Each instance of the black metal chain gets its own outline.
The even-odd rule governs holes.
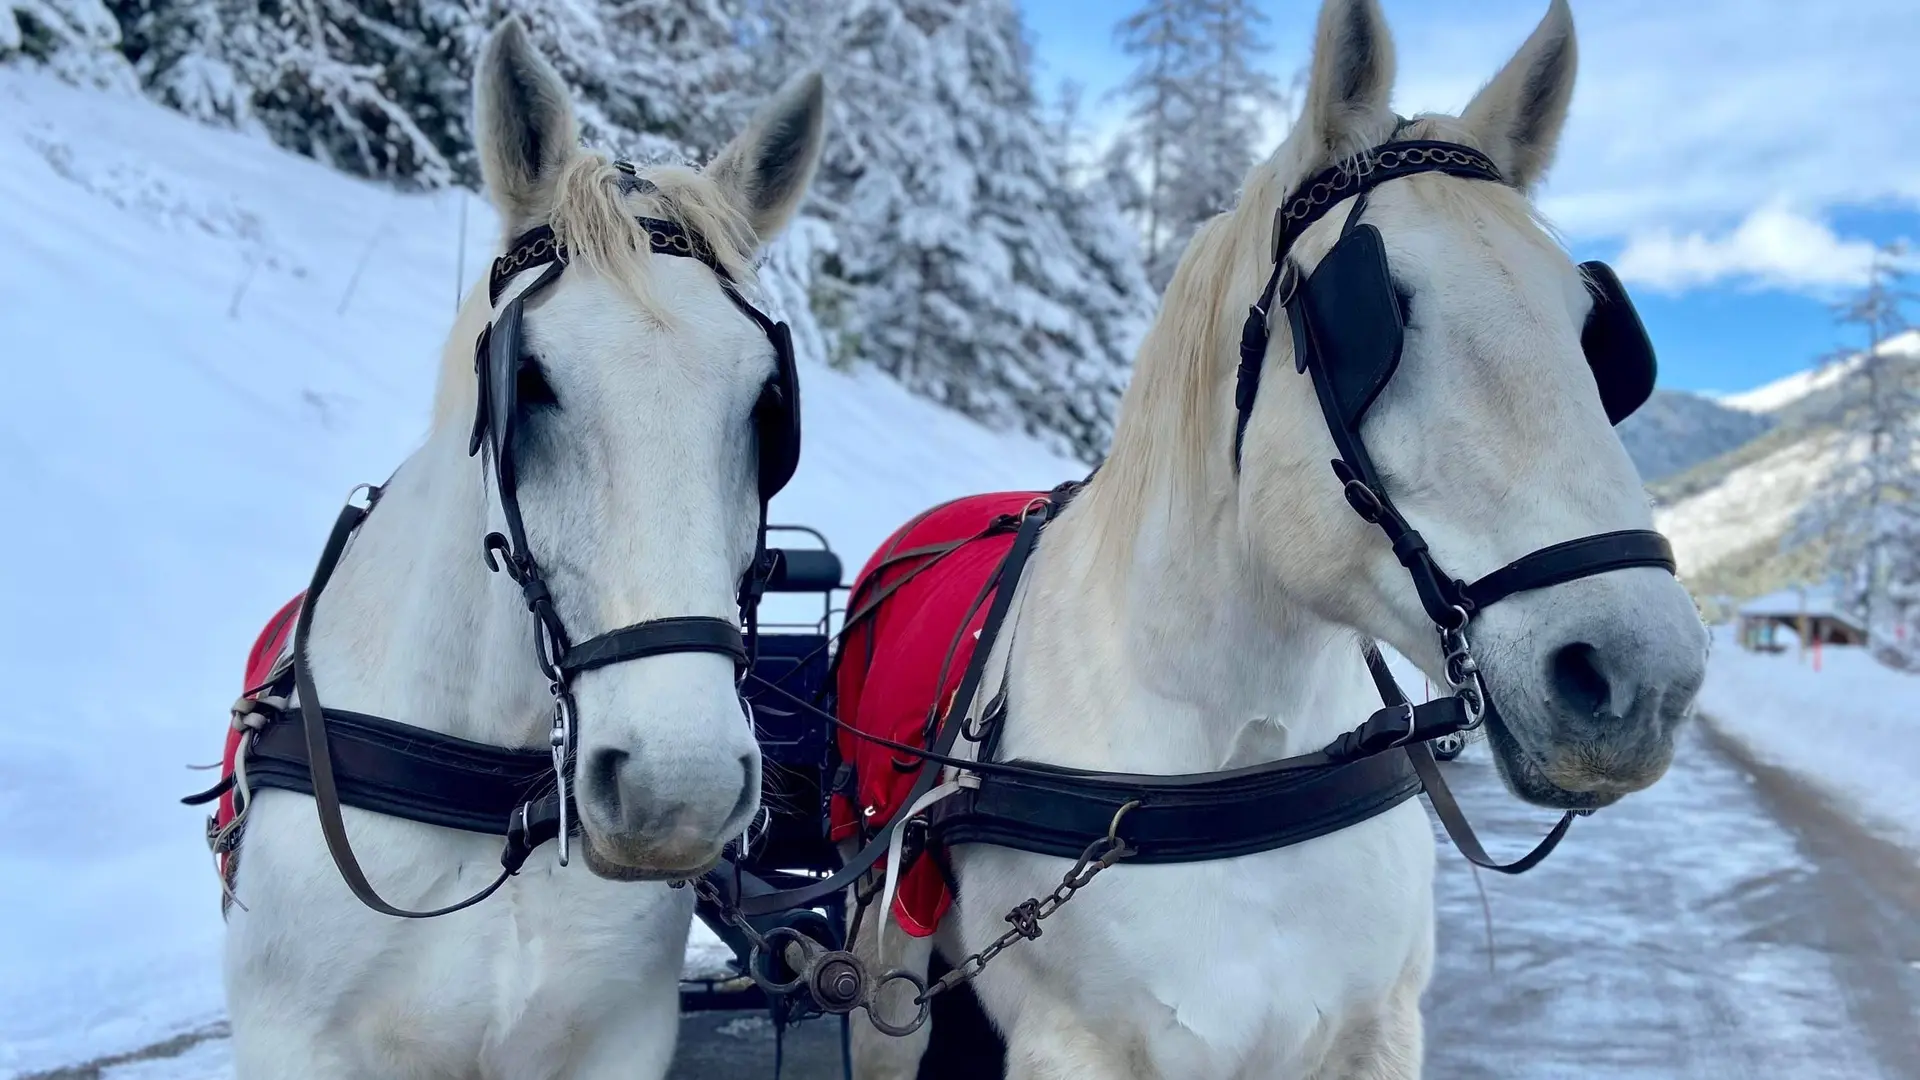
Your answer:
[[[1111,833],[1088,845],[1075,865],[1063,876],[1060,884],[1045,898],[1030,898],[1014,906],[1004,918],[1013,926],[989,945],[965,958],[916,998],[916,1004],[922,1004],[979,976],[993,959],[1017,942],[1039,938],[1043,932],[1040,923],[1062,907],[1101,872],[1135,853],[1134,849]],[[1122,808],[1121,816],[1137,802]]]
[[[917,1031],[928,1020],[932,999],[979,976],[990,961],[1017,942],[1041,937],[1041,923],[1088,885],[1099,873],[1137,852],[1116,834],[1124,815],[1141,804],[1136,799],[1118,809],[1107,834],[1090,844],[1054,890],[1043,898],[1030,898],[1014,906],[1004,917],[1013,927],[989,945],[963,959],[942,978],[929,985],[921,976],[903,969],[891,969],[874,979],[865,963],[848,950],[831,950],[814,938],[792,927],[778,927],[764,934],[722,896],[720,889],[706,877],[690,881],[691,888],[751,944],[746,973],[769,998],[806,994],[822,1012],[843,1015],[864,1007],[875,1027],[888,1035],[903,1036]],[[904,1024],[892,1024],[879,1013],[881,991],[897,980],[914,986],[916,1014]],[[796,972],[792,979],[777,980],[768,966],[777,960]],[[788,949],[799,948],[799,964],[789,959]]]

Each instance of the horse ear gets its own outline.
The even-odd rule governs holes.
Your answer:
[[[1548,12],[1519,51],[1467,107],[1461,118],[1511,184],[1525,191],[1541,178],[1553,158],[1570,105],[1577,64],[1577,50],[1572,16],[1566,0],[1551,0]]]
[[[554,205],[558,175],[578,146],[579,133],[567,86],[556,70],[539,54],[518,17],[509,17],[492,32],[482,49],[475,75],[475,139],[487,192],[512,234],[545,220]]]
[[[1368,123],[1386,112],[1395,75],[1394,47],[1377,0],[1325,0],[1320,12],[1302,120],[1327,157],[1339,159],[1363,147],[1374,124]]]
[[[727,194],[745,215],[760,243],[766,243],[782,229],[800,205],[821,156],[825,132],[824,82],[818,72],[811,72],[794,79],[754,116],[744,131],[718,153],[705,172]]]

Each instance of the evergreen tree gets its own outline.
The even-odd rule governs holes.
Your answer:
[[[479,180],[469,125],[472,60],[487,32],[507,15],[517,15],[571,86],[587,140],[641,155],[709,152],[725,128],[720,119],[745,63],[734,41],[734,0],[219,0],[113,0],[141,80],[164,102],[203,119],[260,129],[282,145],[356,174],[426,187]]]
[[[1269,118],[1291,105],[1274,78],[1257,65],[1268,46],[1258,31],[1269,19],[1252,0],[1149,0],[1115,28],[1122,50],[1138,59],[1138,65],[1119,92],[1131,102],[1126,136],[1116,144],[1117,165],[1145,175],[1137,211],[1147,246],[1150,275],[1158,288],[1165,285],[1193,232],[1205,221],[1232,206],[1247,170],[1255,163]]]
[[[135,84],[130,70],[119,50],[121,32],[111,10],[99,0],[0,0],[0,63],[23,60],[40,64],[71,82],[107,87],[130,88]]]
[[[815,309],[839,362],[870,362],[926,396],[988,422],[1016,424],[1090,460],[1104,451],[1129,360],[1152,300],[1130,238],[1111,203],[1070,183],[1068,162],[1034,92],[1030,57],[1017,12],[1009,0],[841,0],[830,19],[816,6],[805,20],[769,10],[757,26],[765,56],[832,57],[832,131],[810,210],[831,225],[835,238],[814,279]]]
[[[767,261],[762,284],[793,324],[800,348],[843,365],[872,363],[920,393],[988,422],[1022,427],[1090,460],[1104,451],[1131,355],[1153,303],[1131,230],[1115,205],[1113,183],[1074,184],[1069,123],[1047,114],[1034,91],[1032,58],[1011,0],[422,0],[110,0],[127,34],[127,51],[150,92],[194,116],[260,130],[282,144],[361,175],[422,187],[476,179],[468,118],[472,55],[488,30],[509,13],[519,17],[570,84],[586,139],[621,150],[705,157],[739,126],[752,106],[802,67],[822,69],[831,79],[831,138],[809,204]]]
[[[1842,598],[1867,617],[1870,645],[1884,661],[1906,668],[1920,667],[1920,510],[1920,356],[1911,337],[1895,341],[1910,329],[1903,307],[1919,297],[1905,287],[1901,246],[1883,246],[1876,254],[1865,288],[1835,308],[1840,324],[1857,328],[1865,340],[1866,350],[1844,358],[1854,369],[1843,384],[1849,390],[1842,414],[1842,429],[1861,450],[1857,460],[1844,466],[1830,490],[1811,507],[1799,535],[1818,534],[1825,539]]]

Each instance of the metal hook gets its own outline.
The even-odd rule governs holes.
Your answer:
[[[1106,836],[1108,843],[1115,847],[1127,846],[1117,835],[1117,831],[1124,817],[1132,810],[1142,805],[1142,800],[1134,799],[1118,808],[1110,823]]]

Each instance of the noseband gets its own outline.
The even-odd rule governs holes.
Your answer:
[[[1275,211],[1272,273],[1243,326],[1236,393],[1235,472],[1271,338],[1273,304],[1284,306],[1295,351],[1296,371],[1309,374],[1339,458],[1329,462],[1350,506],[1363,520],[1380,528],[1411,577],[1423,608],[1439,633],[1450,691],[1465,707],[1469,728],[1480,725],[1489,702],[1466,634],[1472,620],[1492,604],[1521,593],[1635,566],[1676,571],[1671,545],[1658,531],[1632,529],[1586,536],[1539,549],[1474,581],[1456,579],[1440,567],[1422,536],[1393,505],[1361,436],[1361,420],[1397,367],[1405,330],[1378,228],[1360,223],[1370,190],[1398,178],[1426,172],[1504,184],[1494,162],[1470,146],[1417,139],[1382,144],[1307,179]],[[1596,305],[1583,339],[1609,418],[1617,422],[1643,402],[1653,386],[1653,348],[1612,272],[1598,263],[1582,266]],[[1290,249],[1307,228],[1350,196],[1354,199],[1339,241],[1309,276],[1289,256]]]

